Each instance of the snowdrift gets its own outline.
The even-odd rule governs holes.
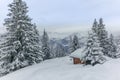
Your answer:
[[[94,66],[85,66],[80,64],[76,65],[72,64],[72,62],[68,56],[67,57],[59,58],[48,60],[36,65],[25,68],[12,73],[0,78],[0,80],[120,80],[120,59],[116,59],[112,60],[112,59],[108,61],[102,65],[99,64],[93,67]]]

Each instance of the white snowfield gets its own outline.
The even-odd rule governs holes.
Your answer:
[[[98,65],[94,66],[95,67],[88,65],[90,66],[84,66],[80,64],[76,65],[72,64],[72,62],[68,56],[66,57],[53,59],[45,61],[39,64],[28,67],[17,71],[9,74],[6,76],[0,78],[0,80],[120,80],[120,59],[113,59],[112,61],[112,59],[108,61],[102,65]]]

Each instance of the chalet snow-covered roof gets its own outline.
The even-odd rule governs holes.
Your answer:
[[[78,58],[82,59],[85,55],[85,53],[84,48],[79,48],[81,49],[78,49],[72,53],[71,53],[70,57]]]

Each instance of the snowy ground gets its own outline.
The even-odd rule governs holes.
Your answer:
[[[120,80],[120,59],[116,59],[107,61],[105,64],[101,65],[97,65],[93,67],[91,66],[85,66],[78,64],[79,65],[74,65],[73,66],[72,61],[70,61],[69,57],[62,57],[64,58],[59,58],[53,59],[46,61],[43,62],[39,64],[32,66],[19,70],[1,78],[0,79],[1,80]]]

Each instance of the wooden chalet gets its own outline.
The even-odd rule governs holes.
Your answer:
[[[83,48],[81,49],[82,48],[78,49],[72,53],[71,53],[70,57],[73,59],[73,64],[84,64],[83,57],[85,56],[85,52],[83,51],[84,49]]]

